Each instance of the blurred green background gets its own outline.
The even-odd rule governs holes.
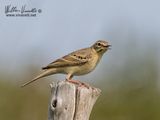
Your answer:
[[[89,46],[99,39],[107,40],[112,45],[112,49],[106,53],[97,67],[92,73],[84,76],[76,77],[76,79],[86,82],[101,89],[102,93],[95,105],[91,114],[90,120],[160,120],[160,73],[160,53],[160,18],[159,14],[160,8],[159,6],[160,2],[155,0],[151,1],[140,0],[130,1],[123,0],[117,1],[106,0],[96,1],[92,0],[86,1],[85,0],[79,1],[45,1],[41,0],[37,1],[29,1],[23,0],[18,2],[14,0],[10,1],[2,0],[0,7],[0,67],[0,120],[46,120],[48,115],[48,103],[50,95],[50,91],[49,84],[53,81],[64,80],[65,75],[54,75],[40,80],[24,88],[20,88],[20,85],[34,77],[41,72],[41,68],[56,59],[74,50]],[[5,6],[10,4],[19,7],[25,4],[29,8],[34,8],[41,9],[43,12],[35,17],[6,17],[4,11]]]

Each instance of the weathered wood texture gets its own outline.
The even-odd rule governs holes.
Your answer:
[[[101,90],[100,89],[91,87],[87,88],[83,86],[78,86],[74,84],[70,83],[66,81],[61,81],[55,84],[53,82],[51,85],[51,99],[49,105],[48,116],[48,120],[89,120],[89,118],[92,108],[100,94]]]

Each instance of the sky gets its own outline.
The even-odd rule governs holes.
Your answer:
[[[112,50],[107,53],[104,57],[97,70],[102,70],[104,64],[108,64],[109,67],[114,64],[118,65],[123,64],[123,60],[127,57],[126,52],[132,53],[134,51],[138,54],[143,55],[146,49],[149,49],[151,45],[153,49],[153,54],[157,54],[159,59],[160,57],[158,53],[160,49],[160,14],[159,16],[160,8],[159,6],[160,2],[157,0],[100,0],[83,0],[79,1],[71,0],[65,1],[59,0],[33,0],[20,0],[22,1],[14,0],[1,0],[0,9],[0,61],[1,71],[14,72],[19,72],[26,69],[28,64],[33,64],[38,66],[42,66],[46,65],[57,58],[62,56],[75,50],[86,47],[91,46],[96,40],[101,39],[107,40],[112,46]],[[5,13],[5,5],[17,6],[15,7],[20,8],[25,4],[27,9],[34,8],[41,9],[42,13],[37,13],[37,17],[7,17]],[[136,46],[136,49],[133,48]]]

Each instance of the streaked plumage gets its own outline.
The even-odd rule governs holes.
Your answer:
[[[49,75],[58,73],[67,74],[66,80],[71,80],[71,78],[75,75],[81,75],[86,74],[92,71],[96,66],[100,60],[103,54],[109,49],[110,45],[109,46],[108,42],[102,40],[98,40],[96,43],[91,46],[91,47],[78,50],[67,55],[61,58],[56,60],[45,67],[41,68],[44,70],[40,75],[36,77],[32,80],[22,85],[22,87],[27,85],[38,79]]]

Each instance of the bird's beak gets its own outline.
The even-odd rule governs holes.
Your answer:
[[[111,49],[111,46],[113,45],[105,45],[107,46],[103,46],[109,49]]]

